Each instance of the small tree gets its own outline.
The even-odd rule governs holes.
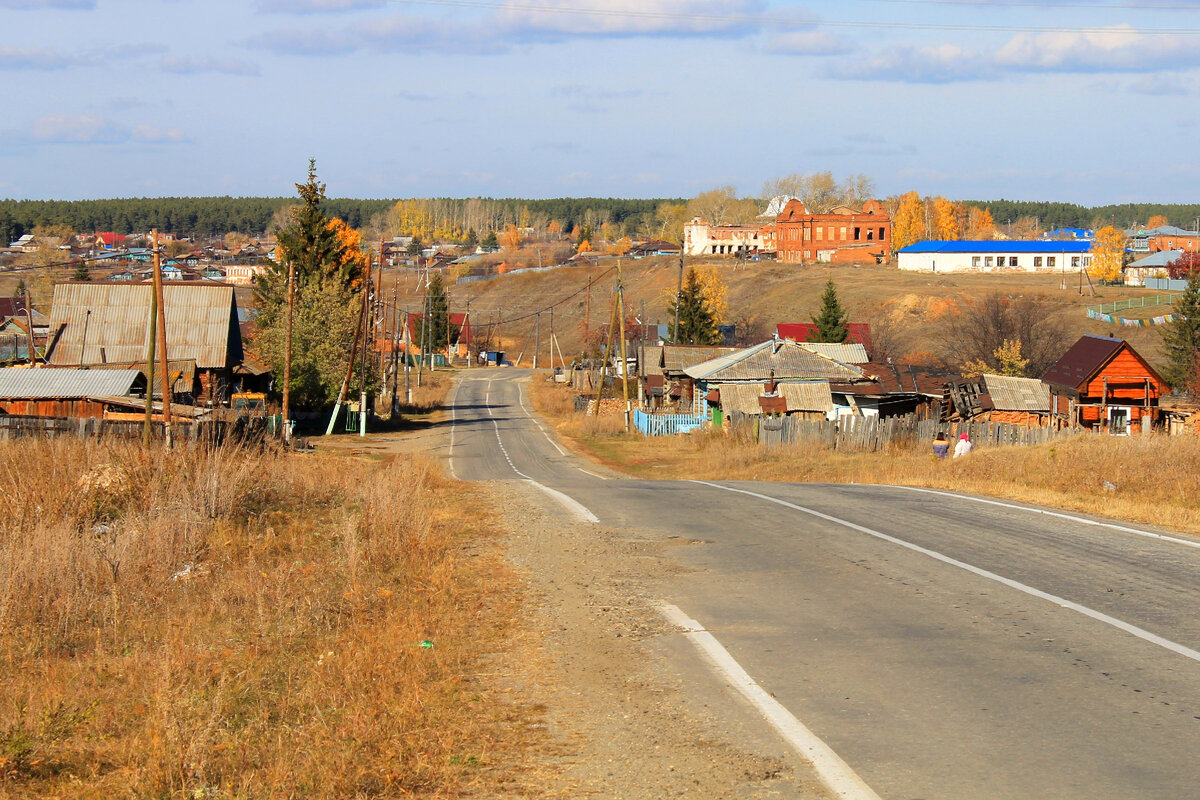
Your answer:
[[[810,336],[810,341],[828,343],[845,343],[848,333],[847,316],[838,299],[835,284],[830,279],[826,285],[822,297],[822,307],[819,314],[810,318],[817,328]]]
[[[671,328],[673,341],[681,344],[710,345],[720,344],[722,337],[712,312],[705,299],[701,282],[695,270],[690,268],[686,275],[682,290],[677,300],[669,305],[668,311],[672,319]],[[674,319],[678,308],[678,329],[675,328]]]
[[[424,250],[424,246],[419,236],[414,236],[409,244],[406,248],[406,254],[410,256],[420,256]]]
[[[1110,225],[1102,228],[1096,232],[1092,247],[1092,261],[1087,273],[1091,276],[1104,281],[1113,282],[1120,279],[1125,262],[1125,233]]]
[[[480,245],[486,252],[495,252],[499,247],[496,233],[493,229],[485,236]]]
[[[80,260],[76,262],[75,267],[72,273],[72,280],[77,281],[90,281],[90,273],[86,261]]]
[[[1200,271],[1193,271],[1187,276],[1188,284],[1175,306],[1171,321],[1162,329],[1161,334],[1167,366],[1163,373],[1164,379],[1176,390],[1185,390],[1193,383],[1200,360]]]
[[[441,274],[433,271],[426,289],[424,309],[425,313],[419,326],[419,346],[423,343],[429,353],[447,348],[447,341],[453,342],[458,336],[457,328],[450,324],[448,300]]]

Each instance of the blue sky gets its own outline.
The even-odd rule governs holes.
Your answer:
[[[0,123],[0,197],[64,199],[172,195],[287,195],[313,156],[330,195],[357,197],[462,196],[689,196],[724,183],[755,196],[767,179],[795,172],[865,173],[883,196],[912,190],[959,199],[1042,199],[1098,204],[1132,201],[1196,202],[1200,163],[1200,2],[1145,1],[851,0],[794,4],[755,0],[424,0],[0,0],[0,84],[7,88]]]

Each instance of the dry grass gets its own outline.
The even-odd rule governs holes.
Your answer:
[[[1192,476],[1200,473],[1200,439],[1193,437],[1115,437],[1081,436],[1042,446],[978,448],[966,458],[940,460],[923,448],[881,453],[848,453],[807,445],[768,448],[719,431],[699,431],[689,435],[651,439],[624,433],[618,417],[589,422],[571,410],[571,389],[535,380],[531,394],[536,408],[551,420],[559,432],[577,450],[610,467],[639,477],[669,479],[710,479],[892,484],[945,489],[1111,516],[1200,534],[1200,502]]]
[[[454,506],[454,486],[420,458],[396,457],[384,464],[226,449],[145,453],[133,444],[61,440],[11,442],[0,451],[0,796],[207,798],[452,796],[499,781],[490,764],[510,760],[521,739],[506,727],[511,710],[493,701],[471,676],[508,629],[517,607],[509,576],[489,544],[490,517]]]

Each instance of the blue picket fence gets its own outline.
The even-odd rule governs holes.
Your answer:
[[[688,432],[701,426],[707,421],[705,417],[691,414],[651,414],[638,410],[634,410],[634,424],[638,431],[647,436],[662,436]]]

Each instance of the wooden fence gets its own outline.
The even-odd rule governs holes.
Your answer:
[[[1048,427],[1027,427],[1013,423],[989,422],[946,423],[935,420],[919,419],[914,415],[887,418],[846,416],[836,420],[806,420],[796,417],[762,417],[745,415],[735,412],[730,419],[733,432],[749,435],[765,446],[801,444],[848,451],[884,451],[903,448],[930,447],[937,432],[945,433],[952,448],[961,433],[967,433],[974,446],[1011,445],[1034,445],[1081,433],[1080,429],[1056,429]]]
[[[71,418],[16,415],[0,415],[0,442],[26,436],[38,436],[50,438],[61,436],[92,437],[107,437],[139,439],[143,436],[145,422],[94,418]],[[267,436],[266,417],[241,417],[230,419],[213,419],[173,421],[171,427],[173,442],[201,441],[219,443],[231,438],[246,440],[261,440]],[[151,426],[152,437],[160,439],[166,437],[162,421],[152,421]]]

